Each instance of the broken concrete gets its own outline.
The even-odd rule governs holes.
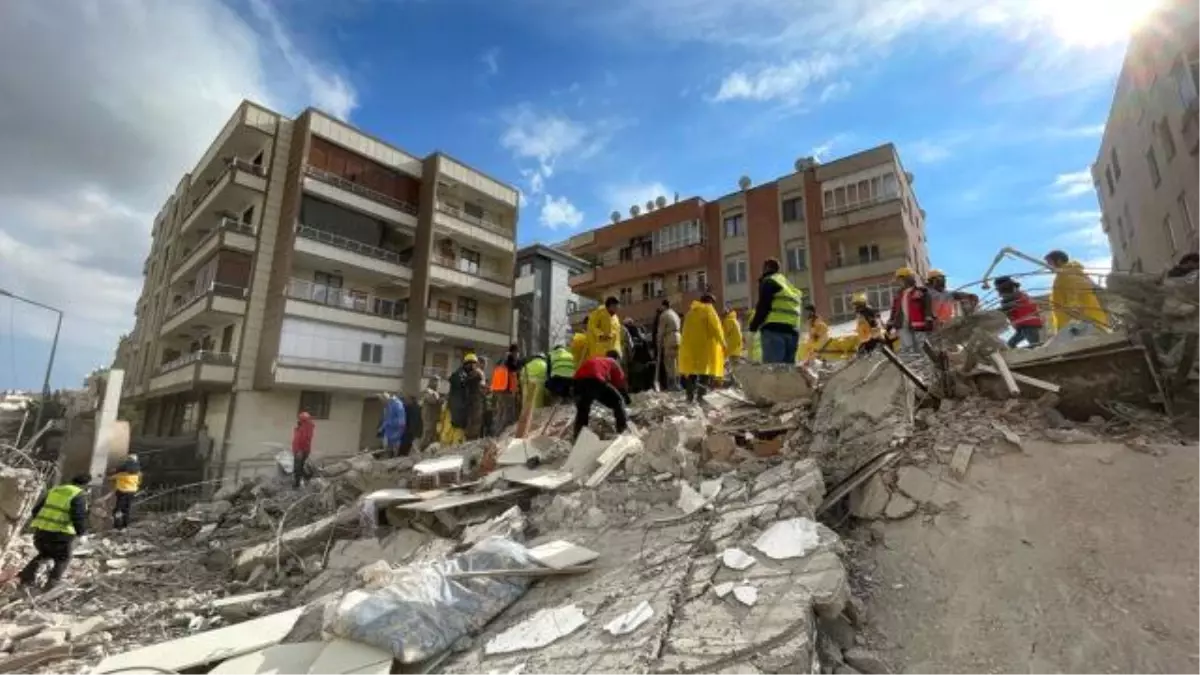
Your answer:
[[[766,364],[742,363],[732,367],[732,373],[746,398],[758,405],[771,405],[783,401],[806,401],[812,397],[813,389],[809,376],[798,367],[790,364]]]
[[[0,559],[7,548],[7,544],[23,525],[25,519],[29,517],[32,506],[39,497],[43,487],[37,473],[30,469],[21,469],[0,465]]]
[[[337,514],[329,516],[316,522],[289,530],[283,533],[278,542],[270,541],[247,549],[237,556],[234,566],[235,572],[240,575],[248,575],[258,565],[270,561],[273,565],[276,555],[284,550],[291,555],[303,555],[334,537],[338,527],[351,525],[357,521],[357,515],[353,509],[347,509]]]

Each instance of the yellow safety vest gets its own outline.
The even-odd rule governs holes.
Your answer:
[[[532,384],[539,384],[545,382],[547,369],[547,360],[544,354],[537,354],[527,360],[523,368],[525,382]]]
[[[42,507],[35,516],[30,525],[34,529],[52,532],[59,532],[75,536],[76,532],[71,516],[71,502],[82,493],[83,489],[76,485],[68,484],[57,486],[49,491]]]
[[[571,350],[564,347],[558,347],[551,352],[550,363],[550,373],[552,377],[561,377],[569,379],[573,378],[576,370],[575,358]]]
[[[777,284],[779,289],[772,299],[770,311],[763,324],[777,324],[789,326],[795,328],[799,325],[802,295],[801,291],[793,286],[783,274],[777,272],[768,278]]]
[[[136,473],[121,472],[114,475],[113,479],[115,490],[124,493],[135,493],[139,490],[141,475]]]

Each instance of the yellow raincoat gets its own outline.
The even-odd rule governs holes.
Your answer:
[[[727,313],[722,322],[722,329],[727,349],[727,355],[731,358],[739,358],[744,356],[744,348],[742,330],[736,311],[731,311]]]
[[[588,353],[588,340],[585,334],[581,332],[577,332],[572,337],[570,347],[575,363],[577,369],[587,357]]]
[[[1096,291],[1096,286],[1085,273],[1081,264],[1075,261],[1069,261],[1057,269],[1051,292],[1050,303],[1053,311],[1052,322],[1055,332],[1062,330],[1073,321],[1086,321],[1094,324],[1107,331],[1111,325],[1110,317],[1102,305]]]
[[[723,377],[726,346],[725,338],[720,319],[714,305],[694,300],[683,321],[680,350],[678,356],[678,370],[681,375],[706,375],[716,377]]]
[[[621,344],[622,328],[619,319],[616,314],[610,314],[606,307],[600,306],[590,313],[587,323],[587,357],[605,356],[608,351],[613,350],[621,353]]]
[[[816,354],[822,345],[829,339],[829,326],[823,319],[817,317],[809,322],[808,331],[806,339],[799,347],[797,357],[797,361],[803,361],[809,358],[817,357],[826,358],[825,354]]]

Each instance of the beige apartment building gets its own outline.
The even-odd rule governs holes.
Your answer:
[[[1171,267],[1183,254],[1197,251],[1200,174],[1198,170],[1200,78],[1200,24],[1196,0],[1166,0],[1131,37],[1097,158],[1091,169],[1103,216],[1103,228],[1109,239],[1115,270],[1159,273]]]
[[[738,190],[710,201],[697,196],[668,203],[665,197],[643,205],[632,205],[628,219],[614,212],[611,224],[571,237],[565,248],[595,267],[570,279],[574,292],[600,301],[609,295],[621,299],[623,315],[648,324],[664,298],[685,309],[707,289],[723,304],[745,311],[753,308],[762,265],[768,257],[780,260],[784,272],[824,316],[838,322],[853,318],[852,295],[863,291],[874,306],[887,310],[895,290],[894,271],[908,265],[923,275],[930,269],[924,213],[914,191],[914,175],[904,169],[895,146],[890,143],[822,163],[808,156],[795,162],[793,172],[756,186],[748,176],[737,181]],[[584,317],[579,313],[572,318],[577,323]]]
[[[141,408],[141,435],[156,437],[204,432],[212,441],[210,473],[230,475],[244,463],[260,463],[288,444],[298,412],[305,409],[316,418],[314,454],[344,456],[374,443],[381,410],[378,392],[417,392],[429,375],[447,376],[466,350],[498,356],[510,342],[518,191],[438,151],[421,159],[311,108],[291,119],[247,101],[242,103],[192,171],[184,176],[155,219],[133,333],[121,344],[118,360],[127,365],[124,394]]]

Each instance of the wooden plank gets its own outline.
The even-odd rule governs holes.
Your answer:
[[[577,545],[565,540],[556,540],[529,549],[530,555],[539,563],[549,568],[560,569],[587,564],[599,558],[599,553],[585,547]]]
[[[1016,383],[1007,363],[999,352],[992,352],[989,356],[1000,376],[1004,382],[1010,394],[1016,395],[1020,395],[1020,390]]]
[[[957,446],[951,459],[949,468],[952,474],[959,480],[965,478],[975,447],[974,445],[964,443]]]
[[[524,492],[527,488],[519,487],[481,493],[458,495],[448,495],[420,502],[397,505],[391,508],[407,511],[434,512],[501,499]]]
[[[1056,393],[1060,392],[1061,388],[1059,385],[1037,378],[1031,377],[1018,372],[1014,372],[1010,371],[1010,374],[1015,381],[1042,389],[1049,392]],[[985,364],[978,364],[975,371],[993,375],[1001,374],[994,368]]]

